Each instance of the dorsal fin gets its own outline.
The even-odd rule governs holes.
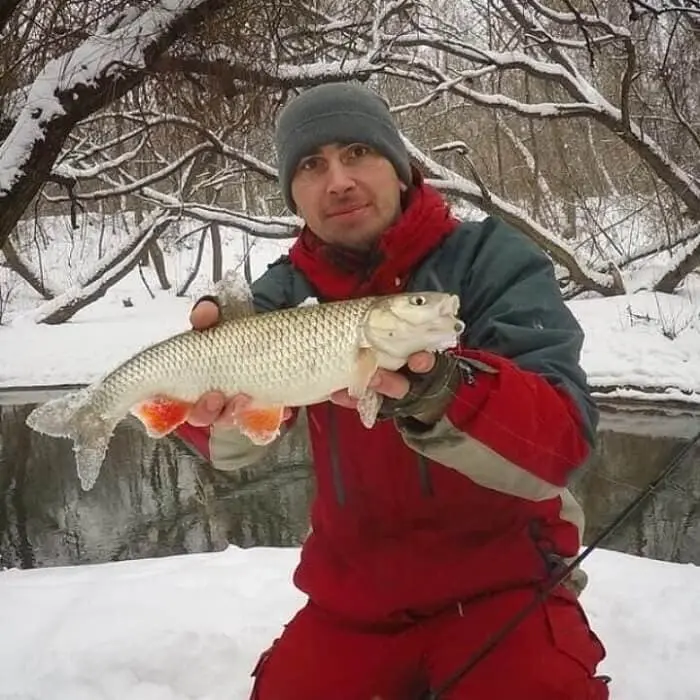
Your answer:
[[[218,298],[221,311],[222,320],[233,320],[255,314],[252,294],[249,285],[243,277],[230,269],[214,287],[214,293]]]

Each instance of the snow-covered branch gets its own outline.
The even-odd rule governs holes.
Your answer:
[[[54,168],[53,174],[76,181],[96,178],[109,170],[118,169],[136,157],[143,149],[147,142],[147,138],[143,136],[133,149],[124,152],[109,160],[93,165],[85,165],[78,167],[72,164],[72,161],[83,161],[88,159],[88,154],[84,154],[79,152],[70,154],[63,163]],[[97,148],[91,148],[90,156],[96,155],[103,149]]]
[[[130,272],[137,263],[148,246],[159,237],[172,221],[177,220],[175,216],[156,210],[144,220],[141,225],[124,244],[105,257],[99,259],[95,265],[81,276],[82,281],[51,300],[41,305],[26,316],[37,323],[57,324],[67,321],[77,312],[105,294],[108,289]]]
[[[483,188],[443,166],[428,156],[407,139],[404,139],[410,154],[431,177],[430,182],[437,188],[461,198],[473,204],[489,214],[497,216],[507,221],[527,235],[544,250],[548,252],[554,261],[570,271],[571,279],[589,289],[604,295],[612,295],[621,293],[614,276],[599,273],[578,261],[573,250],[529,216],[521,209],[491,192],[485,193]]]
[[[370,83],[384,92],[410,141],[412,155],[439,188],[510,221],[546,250],[577,286],[607,295],[622,292],[620,276],[596,266],[611,258],[622,270],[639,249],[684,238],[657,282],[669,289],[698,262],[694,236],[686,234],[700,218],[700,128],[695,117],[700,106],[696,83],[684,76],[698,62],[690,14],[679,11],[691,2],[629,2],[629,14],[612,5],[544,0],[494,0],[456,5],[448,0],[370,0],[360,5],[295,1],[295,12],[270,0],[270,27],[258,11],[238,23],[238,5],[222,0],[153,0],[147,6],[106,0],[102,10],[120,11],[80,30],[77,49],[63,53],[66,43],[55,44],[57,57],[24,73],[2,97],[0,119],[0,244],[46,181],[59,184],[67,193],[47,186],[37,204],[95,211],[97,199],[120,198],[119,206],[239,228],[255,236],[284,239],[294,235],[300,221],[295,217],[268,215],[283,212],[270,135],[277,108],[298,90],[327,81],[352,80]],[[224,26],[207,22],[207,32],[190,40],[190,28],[203,16],[226,6]],[[653,215],[649,237],[636,242],[626,220]],[[460,151],[450,171],[432,158],[439,143]],[[558,234],[566,216],[567,241]],[[131,90],[147,77],[148,89]],[[30,87],[20,85],[30,75],[37,75]]]
[[[21,278],[36,292],[43,298],[48,300],[54,298],[56,294],[45,281],[42,274],[35,269],[31,261],[27,260],[17,252],[12,244],[11,239],[8,239],[2,249],[2,253],[9,268],[11,270]]]
[[[135,11],[113,30],[92,35],[76,48],[48,62],[32,84],[25,104],[12,130],[0,147],[0,207],[4,211],[0,222],[0,247],[4,242],[17,221],[41,187],[74,126],[83,118],[117,99],[143,80],[146,73],[169,46],[206,16],[226,5],[226,0],[161,0],[147,9]]]
[[[518,50],[499,51],[489,48],[477,40],[456,39],[457,31],[449,35],[427,30],[393,37],[392,49],[418,49],[426,47],[480,67],[494,67],[501,73],[519,71],[563,89],[573,98],[573,102],[526,103],[521,99],[494,92],[487,92],[468,85],[462,80],[446,82],[444,89],[475,104],[490,108],[502,108],[523,116],[543,119],[577,117],[585,116],[595,120],[633,149],[671,189],[686,206],[691,216],[700,218],[700,185],[631,116],[629,97],[636,66],[636,59],[629,31],[608,22],[591,20],[591,28],[601,27],[621,41],[624,48],[627,63],[621,80],[620,95],[620,106],[613,105],[583,74],[574,61],[556,46],[541,49],[538,56]],[[520,3],[503,0],[504,5],[515,22],[521,25],[527,35],[539,26],[529,19],[521,9]],[[582,15],[575,19],[580,24]]]
[[[543,17],[561,25],[575,26],[579,27],[584,26],[594,29],[598,29],[611,35],[619,36],[630,35],[629,31],[626,27],[614,24],[599,14],[593,15],[580,10],[564,12],[555,10],[538,0],[528,0],[524,4],[530,6]],[[509,9],[513,6],[511,2],[507,2]]]
[[[199,57],[167,56],[159,60],[155,71],[167,73],[174,72],[216,76],[227,96],[248,92],[252,86],[258,87],[263,86],[284,89],[310,87],[319,83],[345,80],[366,77],[383,69],[383,64],[375,62],[365,57],[334,61],[316,61],[299,65],[295,64],[259,65],[245,63],[233,55],[230,60],[224,58],[208,59]]]
[[[691,234],[684,244],[675,247],[665,268],[658,276],[653,287],[655,291],[673,293],[677,287],[685,278],[689,274],[700,267],[700,225],[695,225],[691,230]]]
[[[161,208],[175,212],[179,212],[190,218],[209,223],[215,223],[236,228],[258,237],[272,239],[287,239],[292,238],[302,222],[296,217],[285,217],[257,216],[249,215],[243,212],[234,212],[225,208],[193,202],[183,202],[176,197],[164,194],[155,190],[146,188],[142,193],[145,200],[158,204]]]
[[[98,190],[77,194],[73,198],[78,200],[95,201],[117,196],[121,196],[140,191],[166,178],[180,170],[184,165],[200,155],[212,151],[212,145],[205,143],[191,148],[175,160],[159,170],[140,179],[131,181],[121,185],[114,185],[108,189]],[[105,164],[101,167],[88,169],[89,175],[85,175],[86,171],[64,164],[57,166],[56,171],[59,175],[76,180],[81,179],[87,179],[100,176],[108,170],[118,167],[122,164],[114,161]],[[64,198],[56,198],[46,197],[50,200],[59,201]]]

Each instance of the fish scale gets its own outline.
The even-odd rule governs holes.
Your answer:
[[[158,393],[193,402],[206,391],[219,391],[225,394],[247,393],[268,401],[285,405],[305,404],[318,398],[318,386],[335,385],[346,376],[357,350],[358,328],[374,300],[362,299],[344,303],[295,308],[281,312],[270,312],[223,323],[205,331],[189,331],[152,346],[127,362],[102,380],[104,392],[124,396],[124,401],[116,410],[123,410]]]

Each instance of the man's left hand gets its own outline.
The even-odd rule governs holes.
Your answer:
[[[422,424],[432,425],[441,418],[454,395],[460,380],[460,374],[455,357],[447,354],[436,355],[426,352],[421,352],[411,355],[402,370],[396,372],[379,368],[370,381],[369,388],[385,397],[379,416],[386,418],[414,418]],[[332,394],[330,400],[335,404],[349,408],[357,408],[357,399],[350,397],[346,389]]]
[[[402,373],[379,368],[375,373],[369,383],[369,388],[384,396],[395,399],[401,399],[405,397],[410,387],[409,379]],[[410,370],[417,373],[426,373],[433,369],[435,362],[435,356],[428,352],[418,352],[408,357],[407,365]],[[347,390],[342,390],[331,394],[330,401],[345,408],[357,408],[358,399],[350,397]]]

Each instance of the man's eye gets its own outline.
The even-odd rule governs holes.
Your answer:
[[[311,171],[315,169],[318,164],[318,160],[315,158],[308,158],[304,160],[299,164],[299,170]]]
[[[370,153],[370,148],[362,144],[354,144],[349,147],[348,151],[350,156],[354,158],[360,158]]]

